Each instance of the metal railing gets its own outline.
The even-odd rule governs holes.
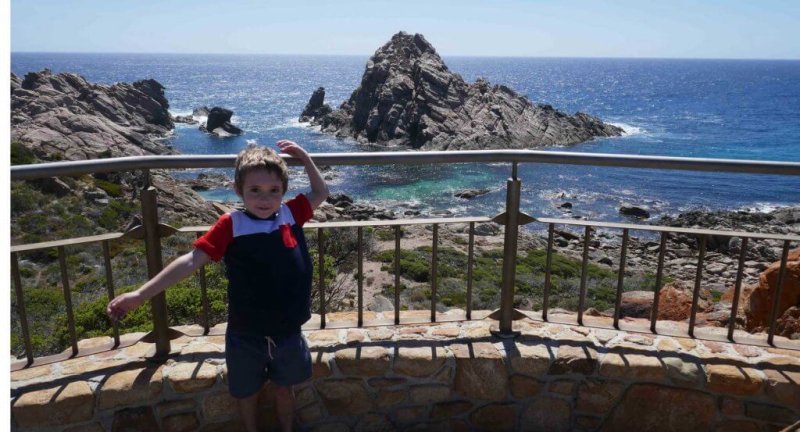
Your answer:
[[[588,256],[592,227],[623,230],[613,323],[619,329],[620,308],[625,272],[628,239],[631,229],[661,233],[650,331],[655,332],[667,237],[668,233],[681,233],[699,237],[699,252],[688,335],[695,338],[694,332],[707,236],[738,237],[742,239],[728,337],[732,342],[748,239],[770,239],[784,242],[777,290],[769,324],[768,343],[773,344],[778,307],[790,244],[800,242],[800,236],[781,235],[544,218],[535,219],[520,211],[521,181],[518,177],[518,163],[539,163],[765,174],[800,176],[800,163],[577,153],[515,150],[492,151],[335,153],[312,154],[318,165],[363,165],[457,163],[510,163],[513,169],[507,182],[506,207],[503,213],[493,217],[454,218],[332,222],[307,224],[306,228],[317,229],[318,251],[318,280],[320,328],[326,327],[325,270],[325,229],[356,228],[358,235],[357,285],[358,293],[358,327],[363,326],[363,227],[385,226],[394,228],[394,324],[400,324],[400,227],[404,225],[433,225],[431,271],[431,323],[437,320],[438,227],[442,224],[469,224],[466,320],[471,319],[475,223],[495,222],[504,225],[503,267],[499,309],[491,315],[499,320],[499,331],[493,332],[499,337],[515,337],[511,322],[521,314],[514,309],[514,294],[518,227],[533,222],[548,224],[548,242],[541,318],[547,322],[551,288],[551,271],[555,224],[584,227],[583,249],[578,314],[578,324],[584,325]],[[16,296],[17,309],[28,365],[50,361],[59,356],[35,360],[32,349],[19,266],[19,253],[55,248],[58,253],[71,346],[71,356],[79,355],[65,255],[65,247],[91,243],[102,243],[106,283],[109,299],[115,296],[109,242],[124,237],[144,240],[147,258],[148,276],[152,277],[162,269],[161,239],[180,231],[199,235],[209,227],[186,227],[179,230],[158,222],[156,189],[149,185],[150,169],[229,168],[234,166],[235,155],[211,155],[206,156],[147,156],[83,161],[61,162],[11,167],[11,181],[106,172],[143,170],[146,183],[141,192],[142,225],[123,233],[115,233],[15,246],[11,247],[11,274]],[[180,334],[168,327],[165,296],[163,292],[151,299],[154,331],[146,337],[156,343],[156,355],[164,355],[170,352],[170,339]],[[200,272],[204,333],[210,332],[205,266]],[[121,345],[118,327],[113,323],[113,348]],[[286,157],[288,165],[299,165],[299,161]]]

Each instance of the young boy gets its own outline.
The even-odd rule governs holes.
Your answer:
[[[283,140],[276,142],[281,151],[302,161],[310,181],[311,192],[283,202],[288,183],[288,170],[284,161],[271,149],[251,146],[239,153],[236,162],[234,189],[244,203],[245,210],[222,215],[205,235],[195,241],[194,250],[178,258],[152,279],[135,291],[118,296],[108,304],[107,313],[113,318],[118,319],[150,298],[186,277],[208,261],[224,259],[228,278],[229,315],[226,336],[226,356],[230,394],[238,400],[244,423],[248,431],[257,431],[257,400],[259,391],[268,380],[276,385],[276,408],[282,429],[287,432],[292,429],[294,404],[293,386],[310,378],[312,369],[309,349],[301,333],[301,325],[310,318],[310,293],[312,277],[312,267],[302,227],[328,195],[328,188],[314,163],[304,149],[292,141]]]

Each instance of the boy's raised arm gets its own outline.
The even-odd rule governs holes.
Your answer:
[[[292,141],[286,140],[281,140],[276,143],[281,151],[302,161],[309,179],[311,188],[311,192],[306,196],[311,204],[312,209],[315,209],[325,201],[329,194],[328,187],[318,169],[309,155],[301,146]]]
[[[114,319],[120,319],[128,312],[143,304],[147,300],[171,286],[179,282],[186,277],[193,273],[196,269],[210,261],[210,257],[202,250],[197,248],[192,251],[179,257],[172,262],[154,277],[147,282],[138,289],[134,291],[117,296],[108,305],[106,311],[108,315]]]

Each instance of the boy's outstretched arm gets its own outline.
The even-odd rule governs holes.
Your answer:
[[[319,205],[323,203],[328,196],[329,192],[328,188],[318,169],[309,155],[302,147],[293,141],[285,140],[281,140],[276,143],[281,151],[300,160],[304,164],[305,170],[309,178],[311,188],[311,192],[306,196],[311,205],[312,209],[316,209]]]
[[[120,319],[128,312],[136,308],[152,297],[180,281],[194,272],[197,268],[210,261],[210,257],[202,250],[197,248],[192,251],[179,257],[172,262],[154,277],[147,282],[138,289],[134,291],[117,296],[108,305],[106,311],[109,316],[113,319]]]

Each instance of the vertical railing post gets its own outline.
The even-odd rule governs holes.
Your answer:
[[[496,335],[500,337],[516,337],[512,329],[514,292],[516,263],[520,200],[521,181],[517,177],[517,163],[513,162],[512,177],[507,180],[506,217],[505,221],[503,265],[499,327],[499,331]]]
[[[157,206],[157,196],[156,189],[149,185],[149,181],[146,181],[141,194],[142,214],[142,222],[145,233],[145,248],[147,257],[148,277],[153,278],[162,270],[163,266]],[[170,344],[165,293],[163,291],[150,299],[153,324],[153,333],[155,337],[156,351],[156,356],[166,356],[171,350]],[[145,172],[146,180],[150,172]]]

